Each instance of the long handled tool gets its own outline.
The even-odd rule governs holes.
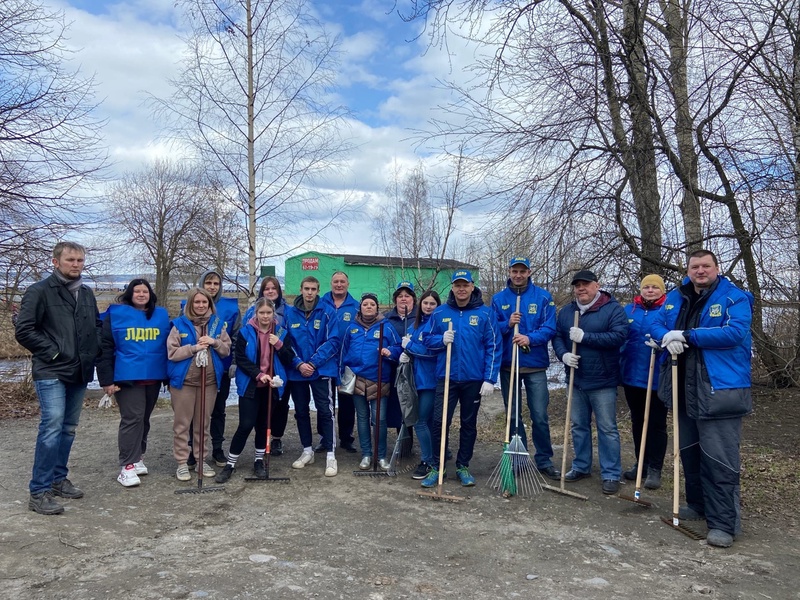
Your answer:
[[[201,418],[199,440],[200,447],[199,454],[199,458],[197,462],[197,488],[186,488],[175,490],[175,494],[197,494],[224,491],[224,486],[219,486],[203,487],[203,473],[205,461],[205,431],[206,417],[205,413],[206,395],[206,367],[203,363],[199,368],[200,372],[200,410]],[[206,336],[206,326],[201,327],[201,337]]]
[[[250,482],[273,482],[286,483],[290,482],[290,478],[286,477],[270,477],[271,436],[272,401],[274,393],[277,393],[277,389],[270,386],[268,389],[267,412],[266,435],[266,447],[264,460],[264,464],[266,473],[266,477],[262,478],[253,476],[249,477],[245,477],[245,481]],[[273,376],[274,357],[274,348],[270,350],[273,354],[270,359],[268,366],[268,374],[271,380]]]
[[[398,465],[402,454],[402,448],[406,440],[411,439],[411,429],[406,426],[403,422],[397,436],[393,452],[392,453],[387,472],[388,476],[393,477],[411,470],[412,466],[410,462],[405,467],[398,469]]]
[[[638,455],[638,462],[635,492],[633,497],[627,495],[619,494],[618,497],[648,508],[652,506],[652,503],[641,499],[641,492],[642,478],[649,419],[652,391],[656,358],[656,353],[655,349],[651,349],[646,397],[645,401],[644,418],[642,433]]]
[[[681,524],[679,516],[680,474],[680,454],[679,431],[678,402],[678,363],[676,354],[671,354],[672,395],[673,437],[673,514],[671,519],[662,515],[661,520],[668,525],[695,540],[702,539],[706,537],[691,528]]]
[[[466,499],[462,497],[444,494],[442,489],[446,457],[445,455],[447,432],[447,423],[450,375],[452,344],[448,344],[446,350],[446,364],[444,388],[442,416],[442,425],[439,460],[438,483],[436,491],[432,492],[418,492],[419,497],[429,497],[436,500],[441,500],[453,502],[458,502]],[[448,325],[448,331],[452,331],[452,321]]]
[[[380,434],[381,403],[382,395],[382,366],[383,358],[382,354],[383,346],[384,327],[385,321],[381,320],[379,327],[378,359],[377,368],[376,416],[374,425],[372,463],[372,470],[363,471],[359,470],[352,471],[355,476],[381,477],[388,476],[388,472],[380,471],[378,467],[378,450]],[[371,412],[368,397],[367,400],[367,406],[368,412]]]
[[[568,448],[571,418],[571,409],[573,394],[575,374],[575,367],[570,367],[568,391],[567,397],[566,414],[563,441],[562,459],[560,487],[553,486],[548,484],[543,485],[544,489],[552,491],[583,500],[588,500],[588,496],[582,495],[565,489],[565,479],[567,460],[567,452]],[[578,310],[574,311],[574,327],[578,327],[580,314]],[[577,343],[573,340],[571,350],[572,354],[577,354]]]

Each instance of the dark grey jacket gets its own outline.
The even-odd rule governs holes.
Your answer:
[[[65,383],[87,383],[93,379],[94,366],[100,350],[98,334],[99,318],[97,304],[92,290],[85,285],[81,286],[77,300],[54,274],[46,279],[31,285],[23,296],[15,331],[16,340],[32,353],[32,374],[34,380],[57,379]]]

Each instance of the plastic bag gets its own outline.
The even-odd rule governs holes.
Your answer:
[[[347,394],[353,394],[355,389],[356,377],[353,371],[346,365],[340,377],[340,383],[338,387],[339,392]]]
[[[101,399],[98,404],[98,408],[109,408],[114,406],[113,395],[105,394]]]
[[[418,397],[415,384],[413,372],[413,362],[401,363],[397,368],[395,384],[404,424],[408,427],[414,426],[418,420]]]

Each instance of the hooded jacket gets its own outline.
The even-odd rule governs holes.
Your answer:
[[[413,359],[413,369],[415,386],[417,390],[432,390],[436,388],[437,380],[436,374],[437,360],[437,355],[431,352],[423,343],[423,334],[432,315],[424,315],[423,313],[418,329],[413,325],[410,326],[408,332],[411,337],[410,341],[405,350]]]
[[[285,326],[293,340],[294,357],[288,376],[290,381],[307,381],[325,377],[331,377],[338,380],[339,374],[338,363],[341,341],[336,315],[322,304],[318,298],[314,307],[306,317],[302,295],[295,299],[294,305],[285,307]],[[304,362],[312,364],[315,368],[313,375],[307,378],[301,375],[297,368]]]
[[[579,326],[585,333],[581,343],[577,345],[577,353],[580,357],[579,366],[575,371],[575,384],[579,389],[589,391],[612,387],[616,388],[620,380],[619,357],[620,349],[627,339],[628,329],[627,317],[623,308],[608,292],[601,290],[599,299],[580,317]],[[571,351],[572,343],[569,337],[569,332],[574,323],[574,314],[580,310],[575,300],[562,308],[557,317],[557,335],[553,339],[553,348],[560,361],[564,354]],[[571,370],[565,367],[568,379]]]
[[[641,296],[636,296],[633,302],[625,307],[629,327],[627,340],[621,351],[620,357],[622,378],[622,383],[628,386],[647,389],[650,360],[652,349],[644,344],[649,338],[652,326],[667,297],[663,295],[648,308],[644,306],[644,302]],[[654,369],[652,389],[657,391],[659,378],[658,369]]]
[[[212,298],[214,302],[216,314],[221,320],[225,329],[232,341],[234,340],[241,324],[240,317],[241,316],[237,298],[222,297],[222,275],[216,270],[210,269],[203,272],[198,279],[197,287],[204,290],[203,285],[207,277],[212,274],[216,275],[220,280],[220,288]],[[234,355],[232,351],[231,354],[222,361],[222,366],[225,371],[224,375],[227,376],[227,371],[234,359]],[[183,314],[186,300],[181,300],[181,314]]]
[[[342,342],[342,363],[353,371],[356,376],[372,381],[377,383],[378,352],[381,326],[383,322],[383,338],[382,347],[390,349],[393,353],[390,358],[383,357],[381,368],[381,379],[384,383],[390,381],[391,369],[391,362],[396,362],[399,356],[400,340],[393,328],[388,323],[383,315],[378,315],[378,319],[370,326],[366,327],[356,319],[349,323],[345,330]]]
[[[494,312],[491,308],[484,305],[481,290],[476,286],[464,308],[459,307],[451,290],[445,303],[434,311],[422,336],[422,341],[427,348],[437,355],[437,380],[444,380],[446,371],[446,346],[441,337],[451,323],[456,333],[452,344],[450,374],[451,380],[461,382],[482,381],[494,384],[497,382],[502,354],[502,340]]]

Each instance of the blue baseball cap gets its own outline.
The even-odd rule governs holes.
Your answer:
[[[519,264],[523,265],[530,270],[530,264],[529,259],[524,257],[518,256],[512,258],[509,263],[509,268]]]
[[[408,281],[401,281],[396,285],[396,290],[401,290],[399,289],[407,288],[410,292],[414,293],[414,286],[412,282]]]
[[[470,270],[459,270],[454,272],[451,279],[451,283],[461,280],[471,283],[473,283],[473,279]]]

